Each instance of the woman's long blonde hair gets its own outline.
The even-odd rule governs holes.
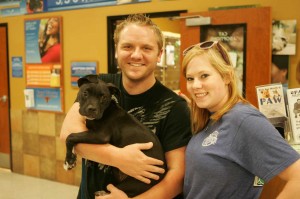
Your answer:
[[[223,79],[225,78],[229,81],[228,88],[228,96],[229,96],[228,100],[222,108],[211,115],[211,114],[207,109],[198,107],[193,99],[191,99],[191,114],[192,130],[194,134],[197,133],[204,128],[210,119],[214,122],[218,120],[234,106],[238,102],[250,103],[239,93],[237,84],[237,80],[234,69],[230,60],[227,50],[218,42],[213,45],[212,47],[204,49],[200,47],[200,44],[196,45],[187,52],[184,57],[182,62],[183,70],[183,74],[186,78],[186,72],[188,65],[193,58],[202,55],[206,56],[213,67],[216,69]],[[222,57],[227,56],[227,61]]]

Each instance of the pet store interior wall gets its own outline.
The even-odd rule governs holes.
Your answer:
[[[299,35],[299,29],[300,17],[299,13],[300,1],[296,0],[289,0],[285,1],[275,0],[249,0],[245,1],[233,0],[226,1],[222,0],[153,0],[149,2],[124,5],[99,7],[64,11],[31,14],[25,15],[5,17],[0,17],[0,23],[7,23],[8,27],[8,47],[10,71],[10,105],[12,152],[12,171],[19,173],[66,183],[78,185],[80,178],[80,161],[75,171],[68,171],[63,170],[63,165],[65,150],[64,144],[59,139],[60,128],[65,114],[72,104],[77,93],[78,89],[71,86],[71,72],[70,63],[73,61],[97,61],[98,65],[98,72],[105,73],[108,71],[107,67],[108,63],[107,58],[107,16],[124,15],[139,12],[149,13],[182,10],[186,10],[191,13],[205,11],[212,7],[251,5],[256,5],[270,7],[272,8],[272,18],[278,20],[296,19],[298,23],[297,26],[297,32]],[[59,113],[36,111],[28,111],[25,107],[23,90],[26,88],[25,77],[21,78],[12,78],[11,57],[22,57],[25,61],[25,49],[24,20],[52,16],[61,16],[63,23],[63,42],[64,112]],[[296,66],[300,58],[299,46],[296,51],[296,55],[290,56],[289,81],[289,87],[294,88],[300,86],[296,80]],[[300,43],[298,36],[297,41],[298,47]]]

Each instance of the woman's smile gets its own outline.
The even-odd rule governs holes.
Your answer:
[[[224,80],[220,75],[209,62],[208,58],[202,55],[193,58],[188,65],[186,74],[187,82],[187,89],[195,101],[198,107],[207,109],[211,112],[215,111],[224,105],[228,97],[228,93],[226,84]]]

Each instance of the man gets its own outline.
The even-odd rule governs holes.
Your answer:
[[[116,51],[115,56],[122,74],[108,74],[98,76],[106,82],[112,82],[120,88],[122,97],[119,100],[120,105],[131,114],[152,130],[159,138],[164,150],[168,168],[166,175],[162,181],[144,193],[134,198],[152,199],[167,198],[181,198],[182,187],[185,167],[184,162],[184,157],[185,149],[191,135],[189,116],[189,110],[187,106],[186,101],[157,81],[154,75],[155,68],[161,57],[163,48],[163,35],[157,26],[147,17],[141,14],[136,14],[130,16],[124,21],[117,26],[114,35],[114,39]],[[122,148],[117,148],[108,144],[102,145],[80,144],[76,145],[76,152],[87,159],[107,165],[113,166],[118,168],[125,173],[148,184],[152,180],[157,180],[158,176],[154,173],[161,173],[165,171],[155,165],[162,165],[161,161],[145,156],[140,150],[146,150],[152,147],[151,143],[138,143]],[[94,191],[99,191],[95,187],[103,182],[104,171],[96,168],[95,163],[88,165],[83,160],[83,173],[79,197],[83,199],[93,198]],[[64,141],[71,132],[79,132],[85,130],[84,119],[80,116],[78,111],[79,107],[76,101],[68,113],[62,126],[61,137]],[[107,187],[111,193],[111,197],[116,199],[127,198],[125,194],[111,185]]]
[[[286,106],[286,115],[287,113],[287,109],[288,103],[287,98],[288,80],[288,70],[289,60],[288,56],[280,55],[272,55],[271,75],[271,83],[282,83],[284,98]],[[280,127],[276,127],[276,128],[282,136],[282,137],[286,137],[284,135],[284,128]]]
[[[286,90],[288,86],[288,67],[289,63],[288,56],[278,55],[273,55],[272,57],[271,76],[271,82],[274,83],[281,83],[283,86],[284,90]]]

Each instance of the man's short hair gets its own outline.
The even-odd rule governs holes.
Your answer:
[[[286,55],[272,55],[272,63],[275,65],[281,70],[287,69],[288,71],[289,63],[289,57]]]

